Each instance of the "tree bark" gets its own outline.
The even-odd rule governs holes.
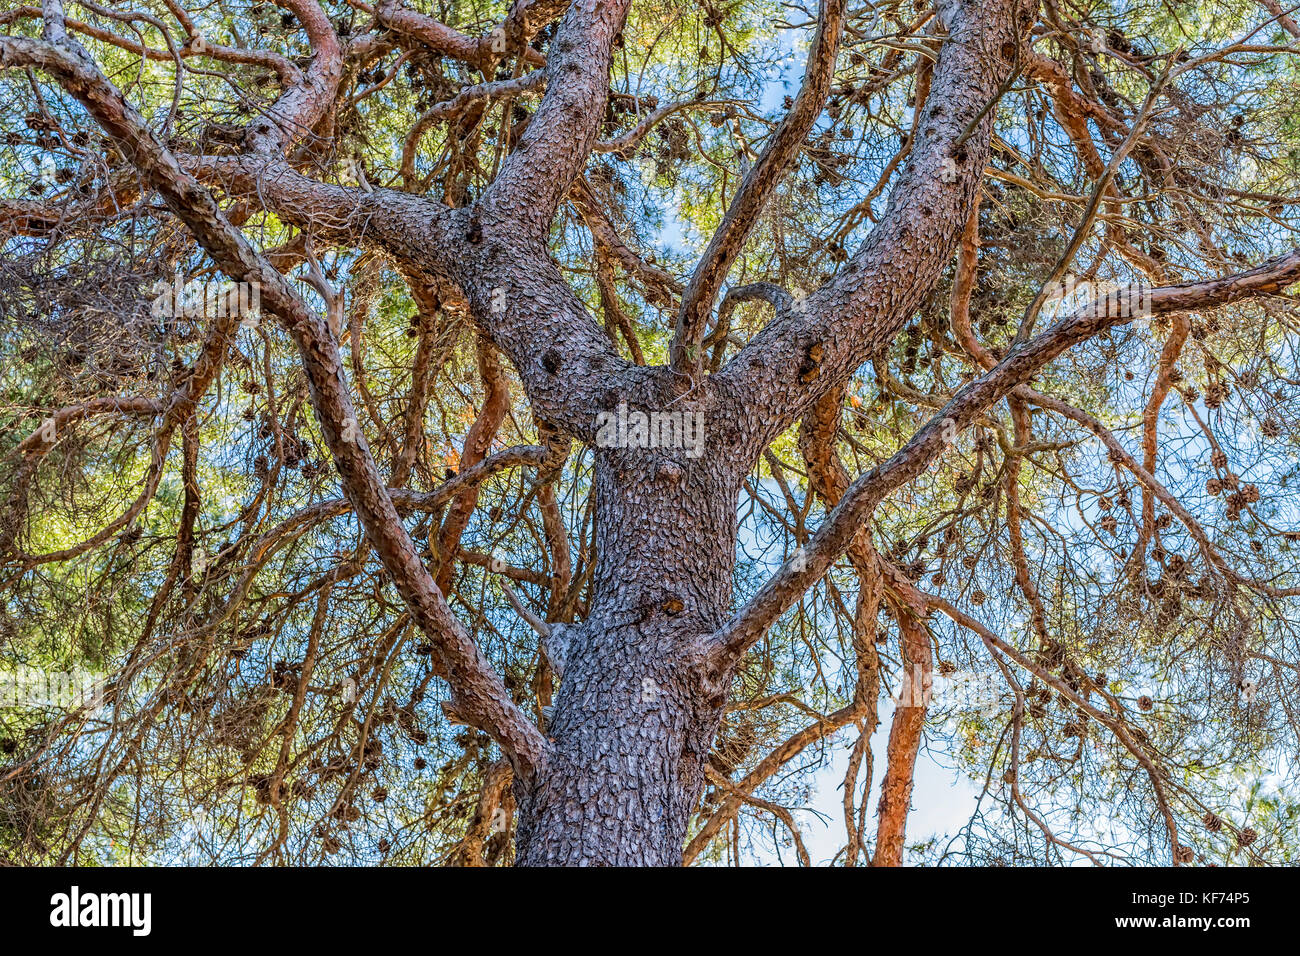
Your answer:
[[[680,865],[689,817],[701,794],[710,747],[721,720],[725,700],[701,665],[702,640],[724,620],[730,605],[737,526],[735,502],[740,476],[708,454],[697,459],[675,458],[648,450],[603,451],[596,460],[597,562],[590,613],[579,626],[553,625],[547,655],[561,675],[552,721],[545,731],[551,748],[546,767],[520,795],[518,862],[522,865]]]

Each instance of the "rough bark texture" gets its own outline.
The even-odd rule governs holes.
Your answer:
[[[589,616],[578,626],[555,625],[561,676],[552,724],[546,730],[552,747],[547,768],[521,802],[519,857],[521,864],[679,865],[688,820],[704,783],[704,768],[725,700],[710,688],[696,652],[702,638],[720,625],[729,609],[736,528],[735,499],[741,475],[709,453],[695,459],[631,450],[611,450],[597,457],[597,567]]]

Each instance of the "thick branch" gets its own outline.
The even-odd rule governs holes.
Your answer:
[[[480,202],[486,219],[508,223],[515,233],[541,240],[554,217],[560,203],[591,152],[606,105],[614,37],[622,28],[631,0],[596,0],[572,5],[561,24],[545,68],[547,91],[517,146]]]
[[[747,448],[762,449],[820,397],[885,348],[942,274],[971,208],[988,157],[994,110],[988,109],[1016,57],[1017,29],[1009,0],[980,4],[942,3],[940,14],[949,27],[907,163],[878,226],[837,277],[805,299],[783,310],[731,360],[718,376],[739,394],[743,408],[765,410],[766,414],[741,416]]]
[[[85,55],[48,43],[0,36],[0,67],[34,66],[52,75],[87,109],[188,227],[221,270],[233,280],[259,284],[263,308],[281,320],[291,332],[302,356],[313,403],[347,495],[369,539],[416,620],[434,646],[439,674],[452,686],[452,709],[461,717],[494,734],[523,777],[530,777],[545,760],[546,744],[537,728],[521,713],[488,662],[450,610],[419,558],[358,427],[336,342],[324,319],[311,313],[287,282],[224,216],[211,195],[180,167],[175,158],[157,141],[140,116]]]

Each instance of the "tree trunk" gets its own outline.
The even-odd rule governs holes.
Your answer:
[[[709,688],[695,652],[701,638],[716,628],[729,612],[736,536],[736,478],[704,459],[669,459],[647,449],[599,454],[597,461],[597,565],[590,613],[580,626],[556,628],[557,638],[547,652],[562,675],[548,734],[554,751],[528,791],[520,795],[519,865],[680,865],[688,821],[703,788],[705,764],[723,713],[724,698]]]
[[[517,863],[527,865],[680,866],[688,820],[704,784],[704,765],[721,716],[721,707],[711,702],[700,681],[672,653],[677,639],[669,627],[651,622],[598,629],[585,627],[574,636],[584,645],[568,666],[557,699],[551,735],[554,749],[544,769],[521,802]]]

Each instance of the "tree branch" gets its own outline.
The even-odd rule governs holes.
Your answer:
[[[572,182],[580,172],[594,144],[606,104],[614,38],[622,28],[631,0],[585,0],[571,5],[560,26],[545,68],[547,91],[524,133],[479,204],[486,219],[509,224],[514,233],[541,242]]]
[[[812,39],[802,86],[793,106],[775,130],[756,162],[744,177],[718,229],[714,233],[684,292],[669,353],[671,367],[698,380],[702,371],[701,343],[718,292],[766,203],[797,158],[827,98],[833,78],[845,8],[845,0],[822,0],[817,30]]]
[[[940,12],[950,31],[940,51],[930,93],[916,125],[914,146],[880,223],[838,275],[805,299],[780,312],[719,372],[720,386],[736,393],[740,406],[752,410],[739,420],[748,448],[761,450],[823,395],[886,346],[942,274],[968,215],[989,155],[993,113],[984,109],[997,92],[1016,55],[1018,34],[1029,22],[1013,22],[1011,0],[977,4],[941,2]],[[985,114],[960,148],[953,145],[981,111]]]
[[[518,708],[485,657],[453,615],[422,562],[400,518],[357,424],[336,341],[324,320],[310,312],[288,283],[223,215],[212,196],[189,175],[153,135],[140,116],[89,59],[58,45],[0,36],[0,67],[38,67],[55,78],[85,107],[192,232],[220,269],[231,279],[259,284],[262,306],[286,325],[297,343],[308,379],[312,402],[347,495],[369,539],[415,619],[435,648],[437,671],[452,688],[454,711],[494,735],[523,778],[530,778],[546,759],[547,742]]]

